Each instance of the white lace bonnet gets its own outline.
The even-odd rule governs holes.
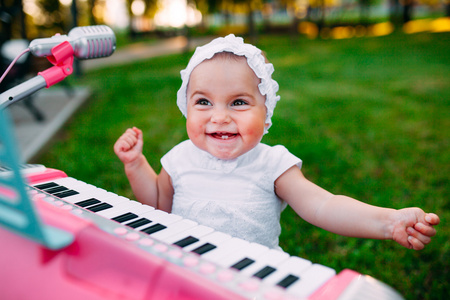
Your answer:
[[[249,65],[261,82],[258,86],[260,93],[266,96],[265,105],[267,109],[266,122],[269,125],[264,129],[266,134],[272,123],[271,119],[275,107],[281,96],[275,95],[279,88],[278,83],[270,77],[274,71],[274,66],[270,63],[266,63],[260,49],[250,44],[246,44],[243,39],[232,34],[227,35],[229,36],[217,38],[203,46],[197,47],[186,68],[180,72],[182,81],[182,84],[177,93],[177,104],[183,115],[187,117],[187,87],[191,73],[195,67],[205,60],[212,58],[216,53],[225,52],[230,52],[240,56],[245,56]]]

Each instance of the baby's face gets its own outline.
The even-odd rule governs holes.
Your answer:
[[[248,65],[245,58],[241,57],[235,59],[217,59],[207,60],[198,65],[191,74],[187,91],[187,132],[192,142],[199,148],[220,159],[230,160],[236,158],[255,147],[261,140],[264,133],[266,115],[265,98],[260,92],[258,86],[260,80]]]

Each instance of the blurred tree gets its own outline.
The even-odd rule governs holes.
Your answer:
[[[263,19],[264,29],[265,30],[269,29],[272,27],[271,22],[271,17],[273,13],[273,10],[271,1],[265,0],[261,11]]]
[[[285,8],[286,6],[286,10],[291,12],[292,17],[291,24],[291,32],[296,34],[298,26],[300,20],[297,11],[298,9],[297,0],[280,0],[280,4],[282,4]],[[308,4],[310,3],[308,0]]]
[[[233,13],[234,5],[234,1],[232,0],[205,0],[203,1],[199,0],[194,1],[196,2],[197,7],[203,3],[206,8],[206,10],[200,12],[205,15],[209,14],[220,13],[222,16],[224,21],[225,27],[229,27],[231,23],[231,17]]]
[[[129,18],[128,19],[129,24],[128,22],[129,37],[132,39],[133,39],[136,37],[137,33],[135,29],[134,30],[133,19],[132,4],[134,0],[127,0],[126,3],[127,10]]]
[[[20,0],[0,0],[0,25],[1,29],[0,44],[7,40],[9,40],[12,38],[20,38],[25,39],[27,38],[25,24],[25,16],[23,12],[22,1]]]
[[[390,10],[390,15],[389,17],[391,22],[395,27],[399,27],[403,24],[411,20],[412,18],[414,4],[414,0],[389,0]]]
[[[201,12],[202,16],[205,16],[210,12],[208,11],[209,7],[210,7],[209,2],[213,2],[213,5],[215,5],[216,1],[210,0],[188,0],[188,4],[192,4]],[[200,25],[201,28],[204,29],[207,27],[206,24],[206,18],[202,17],[202,19]]]
[[[323,28],[325,24],[326,16],[326,0],[309,0],[310,6],[309,5],[308,15],[308,19],[317,24],[319,28]]]
[[[132,5],[135,0],[126,0],[126,4],[127,8],[129,24],[128,28],[129,32],[129,36],[133,39],[137,37],[138,33],[138,32],[135,27],[134,22],[137,16],[135,16],[132,10]],[[143,1],[145,5],[145,10],[143,15],[148,18],[153,19],[158,8],[158,0],[143,0]]]
[[[88,0],[88,7],[89,21],[89,25],[97,25],[97,21],[94,15],[94,9],[96,5],[96,0]]]
[[[55,28],[59,31],[65,32],[65,28],[64,19],[61,12],[62,10],[61,4],[59,0],[38,0],[37,3],[40,7],[44,16],[42,23],[39,27],[50,28]]]
[[[371,1],[369,0],[358,0],[359,4],[359,9],[360,13],[359,17],[359,21],[361,25],[366,26],[369,24],[370,12],[370,7]]]
[[[250,38],[252,43],[256,43],[257,35],[257,33],[255,21],[255,12],[257,7],[260,2],[259,0],[235,0],[235,4],[236,3],[246,4],[245,5],[247,9],[247,24],[248,34]]]
[[[406,23],[412,19],[413,10],[414,6],[414,0],[402,0],[403,11],[402,18],[403,16],[402,20],[403,24]]]

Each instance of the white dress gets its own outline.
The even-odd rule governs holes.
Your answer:
[[[277,178],[295,164],[301,169],[301,160],[293,155],[283,146],[270,146],[260,143],[253,149],[234,160],[221,160],[198,148],[189,139],[177,145],[164,156],[161,160],[162,165],[171,178],[174,190],[172,213],[213,228],[217,230],[251,242],[256,242],[271,248],[279,249],[279,236],[281,232],[280,215],[286,204],[275,195],[274,183]]]

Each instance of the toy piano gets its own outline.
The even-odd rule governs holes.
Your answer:
[[[403,299],[395,290],[378,280],[351,270],[344,270],[338,274],[331,268],[254,243],[250,243],[181,217],[155,209],[67,176],[64,172],[37,165],[28,165],[24,169],[17,161],[15,145],[10,135],[11,130],[6,114],[0,110],[0,167],[0,226],[0,238],[2,245],[0,260],[0,295],[5,299],[134,299],[308,299]]]

